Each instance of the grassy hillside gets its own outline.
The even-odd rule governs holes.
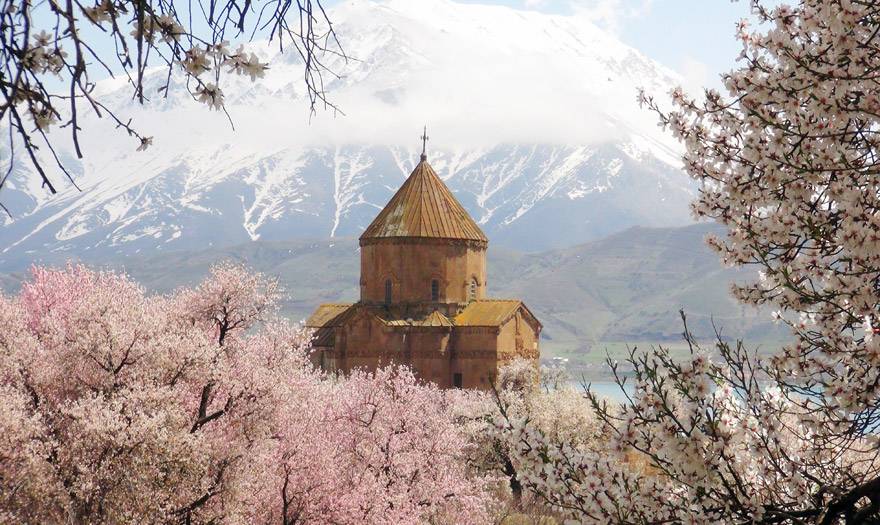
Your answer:
[[[508,258],[500,268],[492,266],[490,275],[501,294],[525,298],[545,325],[547,339],[543,348],[558,354],[604,354],[605,343],[623,341],[631,342],[670,343],[681,341],[682,328],[678,313],[681,308],[688,314],[690,328],[699,336],[707,338],[714,334],[713,323],[725,335],[745,338],[754,343],[774,345],[785,338],[785,331],[770,323],[767,313],[744,307],[729,296],[730,283],[750,277],[748,271],[723,268],[702,241],[712,226],[697,225],[692,227],[660,229],[634,228],[601,240],[558,251]]]
[[[545,326],[543,348],[545,355],[565,355],[582,364],[593,364],[603,359],[607,350],[618,354],[625,344],[679,343],[682,329],[677,310],[684,309],[689,315],[691,327],[698,336],[709,337],[712,333],[712,320],[730,337],[744,337],[751,342],[774,346],[785,337],[784,331],[769,322],[769,315],[739,306],[728,294],[729,283],[749,276],[745,272],[722,268],[716,256],[702,243],[711,226],[701,225],[681,228],[634,228],[601,240],[561,250],[530,254],[489,247],[489,289],[491,297],[523,298]],[[281,241],[277,242],[253,242],[228,248],[137,256],[85,262],[124,270],[150,290],[163,293],[199,281],[215,261],[226,259],[242,262],[264,273],[278,277],[288,294],[283,306],[284,314],[295,320],[305,318],[318,303],[356,300],[358,294],[359,254],[356,239]],[[0,286],[9,291],[16,289],[24,273],[21,268],[0,270]]]

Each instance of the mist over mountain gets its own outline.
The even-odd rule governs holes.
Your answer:
[[[337,5],[330,14],[350,60],[327,56],[329,66],[339,77],[327,76],[328,96],[345,114],[322,110],[310,120],[298,57],[260,41],[249,46],[271,64],[266,77],[255,82],[227,75],[223,90],[234,130],[224,114],[210,111],[191,100],[181,85],[172,85],[168,99],[155,94],[165,75],[157,70],[147,80],[147,93],[154,97],[144,109],[131,102],[128,89],[117,79],[102,82],[98,91],[147,135],[155,135],[155,145],[144,153],[105,120],[90,120],[83,139],[84,161],[62,152],[83,192],[70,187],[53,197],[46,196],[22,158],[1,197],[14,216],[0,227],[0,265],[11,268],[57,254],[111,257],[237,245],[251,240],[282,241],[299,238],[356,237],[401,184],[419,158],[418,133],[427,122],[429,161],[497,247],[534,252],[591,241],[633,226],[676,226],[690,223],[687,206],[695,186],[679,170],[675,145],[657,127],[653,116],[636,106],[637,87],[662,95],[678,82],[676,75],[578,16],[556,16],[495,6],[465,5],[443,0],[421,2],[354,0]]]

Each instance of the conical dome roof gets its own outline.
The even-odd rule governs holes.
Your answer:
[[[360,241],[400,237],[412,237],[468,240],[488,242],[487,238],[429,164],[423,155],[422,159],[405,182],[361,236]]]

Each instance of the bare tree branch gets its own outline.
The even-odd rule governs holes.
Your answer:
[[[43,186],[55,194],[58,187],[45,167],[41,147],[50,151],[55,165],[75,187],[75,179],[56,153],[64,140],[49,131],[54,127],[69,128],[69,143],[78,158],[85,156],[80,139],[84,107],[94,112],[99,118],[107,116],[143,150],[151,144],[153,138],[142,135],[132,123],[95,97],[92,76],[100,74],[126,78],[133,100],[142,105],[148,100],[144,87],[147,69],[160,64],[167,70],[158,92],[167,98],[174,75],[183,75],[189,95],[213,109],[225,111],[221,83],[225,73],[248,76],[255,81],[268,67],[242,46],[233,52],[228,41],[248,41],[263,33],[284,52],[290,48],[303,60],[303,76],[312,115],[318,107],[339,111],[326,97],[324,74],[335,75],[324,60],[324,56],[347,58],[321,0],[216,0],[180,3],[173,0],[39,0],[0,0],[0,120],[10,125],[9,163],[0,182],[0,190],[7,183],[16,159],[15,143],[20,143]],[[97,50],[109,46],[116,50],[112,59]]]

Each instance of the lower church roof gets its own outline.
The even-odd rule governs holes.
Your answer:
[[[478,300],[470,302],[454,319],[455,326],[471,326],[490,327],[499,326],[503,324],[513,316],[520,307],[524,306],[522,302],[518,300]]]
[[[337,327],[343,324],[349,319],[362,307],[368,308],[388,327],[495,327],[504,325],[521,307],[538,326],[541,326],[535,317],[520,300],[476,300],[470,302],[452,318],[448,317],[435,309],[417,314],[404,307],[396,306],[387,307],[355,304],[321,304],[305,323],[308,328],[318,329],[317,340],[328,339],[330,330],[323,330]],[[321,346],[316,339],[315,345]]]
[[[311,328],[319,328],[337,326],[345,321],[351,314],[353,304],[338,304],[321,304],[310,317],[306,320],[305,325]]]

